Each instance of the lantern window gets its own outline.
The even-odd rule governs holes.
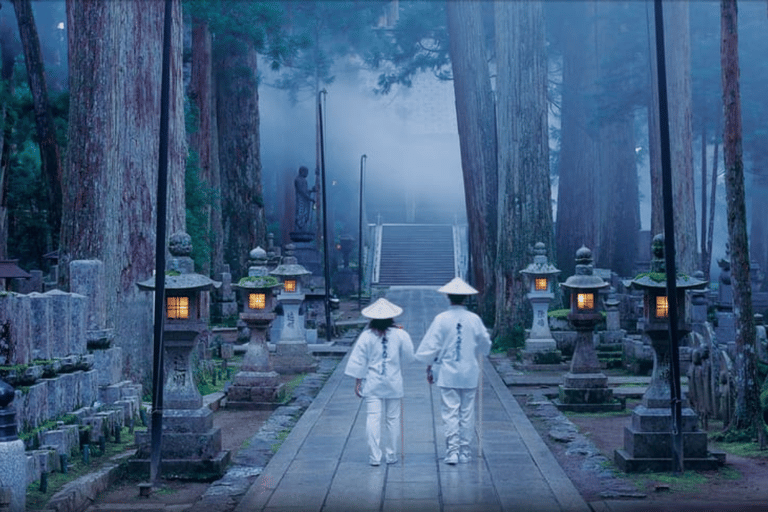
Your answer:
[[[249,309],[265,309],[266,305],[266,294],[262,293],[250,293],[249,296]]]
[[[536,278],[534,284],[535,290],[538,291],[546,291],[548,287],[547,280],[548,282],[547,278]]]
[[[285,280],[284,285],[284,287],[285,291],[290,292],[296,292],[296,280]]]
[[[664,319],[668,318],[669,311],[668,296],[656,296],[656,301],[655,314],[656,318],[660,319]]]
[[[578,293],[577,298],[577,308],[580,310],[594,310],[594,294],[590,293]]]
[[[167,299],[167,319],[185,319],[189,318],[190,311],[189,310],[189,297],[168,296]]]

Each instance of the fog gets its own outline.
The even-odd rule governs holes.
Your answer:
[[[328,200],[337,236],[357,233],[361,158],[364,154],[364,194],[365,214],[368,222],[400,223],[465,222],[465,213],[460,154],[452,85],[425,74],[416,80],[412,88],[398,88],[388,95],[378,95],[373,92],[377,74],[359,70],[336,75],[336,80],[326,88],[323,102],[326,176]],[[292,194],[293,180],[300,165],[306,165],[310,170],[309,185],[314,183],[317,99],[308,94],[292,105],[286,92],[269,86],[270,71],[264,71],[259,95],[262,163],[267,207],[276,221],[284,214],[282,206],[268,199],[272,196],[285,203],[286,189]]]

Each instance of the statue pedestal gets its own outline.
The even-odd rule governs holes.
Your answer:
[[[278,373],[272,370],[272,364],[266,344],[266,332],[275,316],[271,311],[263,314],[249,313],[242,313],[241,317],[249,327],[251,335],[240,371],[235,375],[232,386],[228,389],[226,407],[244,409],[273,409],[277,407],[282,394],[283,386],[280,382]]]

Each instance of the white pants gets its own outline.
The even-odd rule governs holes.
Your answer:
[[[401,410],[400,406],[401,398],[390,399],[370,397],[366,397],[367,411],[366,431],[370,453],[370,462],[377,462],[381,461],[383,451],[387,462],[395,461],[396,448],[400,433],[399,426]],[[384,435],[382,444],[382,412],[384,412]]]
[[[468,455],[470,451],[470,446],[474,433],[474,413],[476,388],[453,388],[441,387],[442,405],[441,410],[445,431],[447,454],[460,452]]]

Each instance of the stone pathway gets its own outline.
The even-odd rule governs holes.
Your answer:
[[[448,466],[442,462],[444,442],[437,389],[427,385],[423,364],[415,363],[405,366],[404,434],[405,457],[397,464],[372,467],[368,464],[367,447],[364,440],[365,406],[353,393],[354,380],[343,375],[346,358],[341,363],[238,505],[237,511],[417,511],[575,511],[590,510],[491,365],[486,360],[483,387],[483,454],[470,463]],[[435,314],[447,307],[447,299],[432,288],[392,288],[386,296],[406,312],[397,319],[418,343]]]

